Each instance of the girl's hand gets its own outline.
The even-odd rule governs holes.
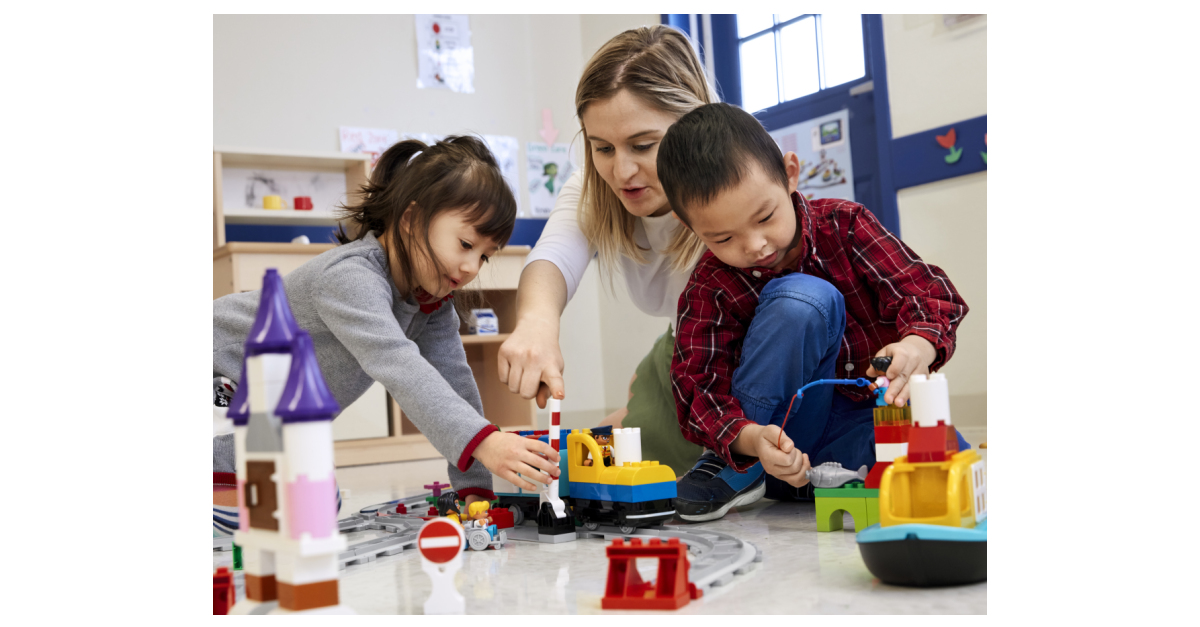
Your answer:
[[[549,445],[540,441],[511,433],[492,432],[475,449],[472,456],[494,474],[525,490],[537,491],[539,488],[529,481],[531,480],[547,485],[559,477],[559,454]]]
[[[537,405],[544,410],[548,396],[561,399],[565,396],[562,375],[564,364],[556,334],[546,326],[520,321],[511,335],[498,349],[498,371],[500,383],[507,385],[511,391],[526,399],[537,397]]]
[[[913,374],[929,374],[929,366],[937,356],[936,348],[927,340],[917,335],[907,335],[898,342],[885,346],[874,357],[891,356],[893,360],[886,373],[878,372],[873,366],[868,368],[867,375],[871,377],[885,376],[891,382],[884,396],[885,402],[901,407],[907,404],[910,395],[909,382]]]

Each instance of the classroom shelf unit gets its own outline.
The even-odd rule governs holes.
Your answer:
[[[500,345],[511,333],[515,325],[517,284],[530,246],[509,246],[491,258],[478,277],[464,288],[482,290],[486,306],[495,310],[499,323],[499,335],[466,335],[465,322],[459,329],[469,363],[480,391],[486,418],[504,430],[536,429],[536,406],[533,400],[524,400],[499,383],[497,355]],[[390,395],[375,395],[367,393],[335,420],[335,464],[340,467],[442,457],[406,416]],[[275,267],[283,276],[315,256],[333,248],[333,244],[310,244],[230,242],[214,250],[214,299],[227,294],[259,289],[266,268]],[[379,435],[371,437],[346,437],[338,435],[339,427],[361,423]]]
[[[333,226],[338,223],[331,207],[316,207],[312,210],[296,210],[292,209],[268,210],[258,207],[225,207],[225,170],[233,168],[308,173],[331,173],[345,178],[344,194],[338,189],[340,199],[351,200],[368,179],[370,168],[370,155],[353,153],[322,152],[269,151],[231,147],[215,147],[213,151],[214,169],[213,224],[214,250],[225,245],[225,224],[263,224],[311,226]]]

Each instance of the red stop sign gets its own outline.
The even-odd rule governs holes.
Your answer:
[[[462,552],[465,540],[465,535],[460,524],[454,523],[451,519],[439,518],[426,522],[419,533],[417,542],[419,551],[423,557],[435,563],[442,564],[449,562]]]

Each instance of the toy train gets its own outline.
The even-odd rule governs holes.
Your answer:
[[[655,461],[641,461],[640,429],[615,429],[608,426],[564,432],[565,445],[560,445],[560,466],[559,495],[565,502],[576,525],[595,530],[601,523],[620,527],[623,533],[632,533],[636,528],[660,523],[674,516],[673,500],[676,496],[676,476],[672,469]],[[539,492],[523,490],[503,479],[493,477],[499,506],[508,508],[514,514],[514,524],[520,525],[524,519],[536,519],[539,505]],[[518,431],[517,434],[549,443],[550,431]]]

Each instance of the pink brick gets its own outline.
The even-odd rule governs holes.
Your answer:
[[[295,482],[287,484],[288,496],[288,522],[291,539],[300,539],[301,534],[307,532],[314,538],[329,537],[337,532],[335,483],[332,473],[328,479],[314,482],[308,480],[307,475],[299,475]]]

